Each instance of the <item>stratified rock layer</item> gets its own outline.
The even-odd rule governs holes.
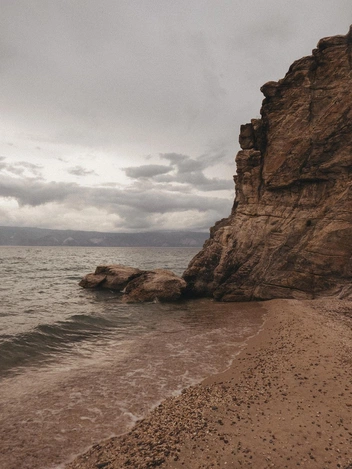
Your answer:
[[[231,215],[217,223],[211,230],[211,234],[203,249],[191,262],[184,275],[190,296],[211,296],[224,301],[235,301],[277,298],[312,298],[324,295],[345,297],[352,295],[352,104],[352,28],[347,35],[322,39],[311,55],[294,62],[283,80],[266,83],[261,89],[265,97],[261,111],[262,119],[254,119],[248,124],[241,126],[240,141],[242,150],[237,154],[236,197]]]

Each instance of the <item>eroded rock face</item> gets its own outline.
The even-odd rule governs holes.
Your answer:
[[[159,301],[170,302],[179,300],[182,296],[186,287],[186,282],[171,271],[159,269],[148,271],[143,271],[139,269],[122,265],[101,265],[96,268],[95,273],[87,274],[78,284],[84,288],[100,288],[118,291],[123,294],[122,299],[127,302],[146,302]]]
[[[311,55],[295,62],[281,81],[265,83],[261,89],[265,97],[261,111],[262,119],[254,119],[248,124],[241,126],[240,143],[242,150],[237,153],[236,197],[231,215],[217,223],[211,230],[211,234],[203,249],[192,261],[184,274],[189,294],[195,296],[211,296],[224,301],[234,301],[277,298],[312,298],[325,295],[352,296],[352,29],[347,35],[322,39]]]

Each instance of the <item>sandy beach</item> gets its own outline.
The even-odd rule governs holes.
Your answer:
[[[66,469],[113,469],[130,468],[137,469],[159,467],[170,469],[227,468],[294,468],[298,467],[321,469],[333,468],[352,469],[352,302],[341,300],[274,300],[259,304],[267,310],[265,325],[258,335],[250,339],[241,354],[235,359],[231,368],[220,374],[210,377],[198,385],[186,389],[180,396],[168,399],[137,424],[128,434],[97,444],[68,465]]]

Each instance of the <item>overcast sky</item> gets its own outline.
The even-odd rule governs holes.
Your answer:
[[[235,171],[234,158],[238,149],[239,125],[259,116],[262,97],[258,88],[267,81],[283,78],[293,60],[309,54],[321,37],[346,33],[352,20],[352,0],[133,0],[0,0],[0,97],[1,109],[0,146],[0,225],[31,226],[64,229],[111,231],[134,231],[184,229],[203,230],[230,213],[234,194],[233,175]]]

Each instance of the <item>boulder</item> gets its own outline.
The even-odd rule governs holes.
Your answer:
[[[83,279],[79,282],[79,286],[83,287],[84,288],[96,288],[100,286],[105,281],[106,277],[106,275],[97,275],[94,273],[90,273],[83,277]]]
[[[96,268],[95,273],[88,274],[80,281],[79,285],[84,288],[102,288],[120,291],[124,290],[129,281],[130,281],[142,273],[140,269],[118,264],[116,265],[101,265]]]
[[[352,91],[351,80],[352,28],[346,36],[336,36],[321,40],[312,55],[294,62],[285,77],[277,82],[268,82],[261,88],[265,97],[261,110],[261,119],[255,119],[241,127],[240,141],[241,149],[236,156],[237,172],[235,177],[236,195],[231,215],[215,224],[202,250],[191,262],[183,277],[187,283],[188,296],[209,296],[224,301],[260,300],[275,298],[313,298],[321,296],[351,297],[352,279]]]
[[[186,282],[172,272],[164,269],[158,269],[150,271],[146,271],[128,283],[125,292],[125,302],[149,302],[156,301],[169,302],[176,301],[181,298],[186,286]]]

